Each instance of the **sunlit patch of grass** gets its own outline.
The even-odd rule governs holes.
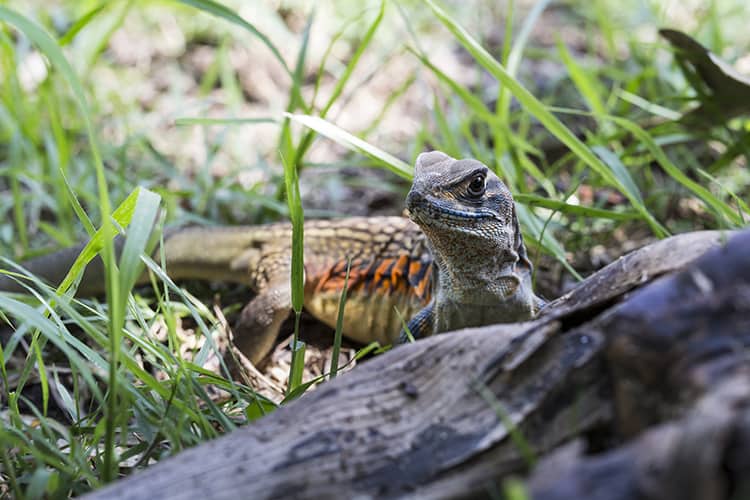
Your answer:
[[[1,437],[3,469],[15,497],[64,496],[81,493],[117,478],[128,467],[141,467],[168,454],[226,432],[254,415],[237,411],[251,402],[268,412],[274,405],[246,388],[199,367],[215,347],[210,340],[214,330],[183,294],[183,302],[199,324],[201,334],[208,340],[192,364],[175,355],[174,320],[165,319],[172,341],[168,347],[147,334],[159,321],[173,316],[168,295],[160,296],[153,311],[133,301],[130,291],[143,270],[142,257],[151,251],[160,197],[146,189],[136,189],[114,213],[110,207],[109,188],[86,90],[60,47],[104,9],[89,11],[58,42],[34,22],[12,10],[1,7],[0,18],[28,38],[51,65],[45,80],[30,93],[17,78],[18,50],[7,29],[2,32],[3,51],[0,57],[10,84],[2,90],[3,116],[2,131],[10,147],[4,156],[8,166],[1,173],[13,193],[12,204],[2,208],[12,211],[20,237],[11,253],[26,256],[32,254],[26,221],[45,211],[55,215],[55,224],[39,224],[52,240],[64,246],[76,241],[76,217],[92,238],[57,291],[31,277],[23,278],[32,297],[23,301],[12,295],[0,294],[0,306],[5,322],[14,325],[14,332],[2,348],[3,396],[8,405]],[[67,295],[88,262],[98,254],[105,261],[102,287],[107,297],[107,309],[89,308]],[[88,150],[75,165],[87,167],[94,191],[79,197],[80,184],[70,184],[74,148]],[[228,403],[217,404],[208,387],[220,388],[232,395]],[[25,388],[32,383],[41,387],[41,405],[27,398]],[[200,7],[220,9],[214,12],[237,22],[237,17],[210,2],[197,2]],[[126,233],[120,251],[115,255],[113,237],[117,231]],[[52,396],[65,417],[48,414]],[[143,357],[165,377],[157,378],[143,366]],[[50,364],[48,356],[64,357],[67,370],[60,372],[59,361]],[[19,372],[9,371],[10,360],[25,359]],[[98,218],[87,215],[92,206],[98,208]],[[70,96],[58,88],[61,83],[71,89]],[[170,283],[168,288],[180,295],[180,290]],[[47,105],[47,113],[33,112]],[[55,187],[49,190],[40,187],[46,183]],[[14,268],[6,260],[2,269]]]

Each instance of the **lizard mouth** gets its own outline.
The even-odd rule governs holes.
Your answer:
[[[481,207],[467,209],[456,208],[455,203],[429,198],[413,190],[408,193],[406,203],[410,219],[424,229],[434,227],[475,234],[474,230],[478,227],[489,223],[498,223],[498,215],[487,208]]]

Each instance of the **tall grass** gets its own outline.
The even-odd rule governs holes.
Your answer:
[[[94,9],[83,16],[58,42],[32,20],[11,9],[0,7],[0,18],[25,36],[52,66],[51,75],[34,96],[24,95],[16,75],[16,46],[3,30],[4,63],[11,84],[4,94],[4,131],[15,154],[8,155],[11,165],[6,177],[14,195],[12,208],[21,237],[14,253],[30,254],[25,220],[33,215],[34,201],[21,186],[34,186],[33,172],[21,172],[19,164],[30,161],[52,165],[42,178],[43,182],[58,181],[55,199],[44,198],[69,231],[74,226],[69,214],[75,214],[91,238],[58,290],[51,289],[34,278],[15,273],[30,291],[29,304],[12,296],[0,295],[1,316],[17,326],[2,350],[3,385],[9,420],[0,432],[2,470],[14,497],[19,498],[78,494],[117,478],[128,461],[140,467],[165,454],[216,436],[219,429],[231,430],[240,417],[239,402],[253,402],[268,409],[270,401],[174,355],[178,345],[166,346],[144,333],[163,322],[174,340],[175,317],[192,313],[206,339],[211,339],[216,322],[202,306],[192,302],[164,276],[166,290],[174,290],[185,299],[175,308],[168,296],[162,296],[155,308],[135,302],[130,292],[144,267],[142,258],[150,252],[161,197],[146,189],[136,189],[115,212],[111,210],[108,186],[93,115],[87,101],[88,92],[60,48],[104,9]],[[89,140],[83,147],[92,157],[87,163],[96,181],[96,196],[83,202],[98,207],[97,223],[90,217],[67,178],[71,144],[81,128]],[[99,253],[105,265],[107,309],[80,304],[69,294],[87,263]],[[263,40],[264,36],[229,10],[212,2],[185,2],[240,24]],[[53,105],[48,117],[49,133],[39,137],[39,128],[32,125],[36,102]],[[219,408],[205,388],[208,384],[227,390],[235,397]],[[26,396],[25,387],[36,377],[42,393],[41,408]],[[65,414],[68,426],[48,413],[51,394]],[[50,224],[44,228],[60,244],[69,244],[74,240]],[[167,375],[164,381],[156,378],[143,367],[142,355]],[[28,353],[17,377],[7,367],[24,349]],[[118,259],[114,253],[113,236],[121,230],[127,234]],[[69,372],[47,361],[57,350],[66,360]],[[72,96],[58,95],[56,84],[66,82]],[[208,341],[196,360],[206,359]],[[15,265],[6,260],[2,268],[13,269]]]
[[[315,12],[305,13],[305,28],[294,39],[273,40],[272,30],[247,20],[226,5],[208,0],[185,0],[173,3],[232,25],[268,51],[286,79],[288,94],[282,111],[271,106],[263,116],[215,118],[187,115],[177,122],[181,127],[228,128],[273,123],[278,127],[277,155],[270,162],[272,189],[243,189],[229,179],[216,179],[204,173],[187,178],[137,130],[118,147],[99,135],[103,102],[97,102],[92,68],[99,63],[110,39],[129,13],[145,7],[135,1],[88,7],[68,26],[51,35],[47,19],[34,20],[9,7],[0,7],[0,68],[4,77],[0,98],[0,213],[10,215],[0,225],[1,273],[18,277],[29,289],[24,296],[0,293],[0,321],[13,325],[0,351],[2,397],[8,411],[0,431],[0,472],[12,496],[34,498],[77,495],[271,412],[277,405],[243,385],[202,367],[215,352],[219,320],[207,306],[173,283],[151,256],[161,227],[160,207],[171,215],[188,201],[195,210],[187,219],[233,221],[235,212],[290,218],[294,227],[291,281],[295,313],[301,312],[303,285],[303,214],[299,183],[315,141],[334,141],[371,165],[389,171],[394,179],[411,179],[411,157],[427,147],[480,159],[498,172],[516,195],[519,217],[528,242],[557,259],[575,276],[568,257],[600,233],[645,229],[657,237],[699,226],[675,215],[674,206],[685,199],[698,208],[704,227],[737,227],[747,223],[748,182],[738,167],[749,156],[745,117],[707,131],[669,120],[683,112],[692,90],[672,65],[666,66],[655,57],[653,44],[647,46],[611,21],[612,13],[623,14],[613,2],[599,1],[583,23],[605,44],[590,48],[598,62],[576,57],[562,39],[550,54],[540,56],[531,34],[551,2],[540,2],[524,17],[512,2],[504,22],[507,35],[495,50],[455,13],[430,0],[395,6],[379,0],[345,20],[326,46],[318,67],[310,70],[311,39],[317,24]],[[402,27],[407,34],[394,50],[407,53],[417,69],[383,104],[383,111],[358,133],[342,128],[330,112],[346,105],[367,56],[382,49],[378,37]],[[406,154],[367,139],[383,120],[387,109],[404,100],[417,84],[430,91],[424,102],[432,105]],[[84,234],[92,239],[56,291],[22,272],[15,261],[77,242]],[[531,55],[560,61],[566,87],[577,95],[579,105],[558,101],[556,95],[537,95],[518,74]],[[449,72],[419,38],[425,24],[451,38],[476,63],[478,79],[473,85]],[[105,261],[106,304],[74,298],[76,279],[96,254]],[[234,102],[243,97],[225,52],[233,31],[220,37],[217,60],[200,84],[203,92],[217,86],[231,87]],[[46,63],[47,75],[31,91],[18,75],[23,59],[38,53]],[[180,356],[179,322],[190,319],[203,343],[191,362]],[[304,349],[295,336],[288,401],[316,382],[300,380]],[[621,194],[623,202],[582,202],[578,193],[582,185]],[[145,265],[152,275],[155,299],[133,296],[130,291]],[[106,16],[104,28],[86,51],[74,51],[73,43]],[[718,8],[707,11],[704,26],[720,27],[729,20]],[[350,55],[335,62],[335,45],[345,36],[353,40]],[[295,42],[297,59],[289,65],[279,47]],[[111,242],[117,232],[125,235],[124,249],[117,259]],[[617,58],[622,44],[633,53],[627,64]],[[564,146],[561,154],[549,154],[549,138]],[[170,177],[178,188],[166,188],[151,179]],[[332,74],[338,78],[327,94],[321,82]],[[730,38],[708,35],[717,50]],[[703,145],[710,141],[723,147],[718,156]],[[216,388],[227,394],[219,403],[213,395]],[[498,83],[486,93],[487,75]],[[40,398],[31,398],[30,387],[39,387]]]

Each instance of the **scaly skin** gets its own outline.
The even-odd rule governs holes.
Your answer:
[[[345,278],[348,258],[351,262],[347,299],[343,321],[343,331],[348,338],[364,343],[378,341],[384,346],[397,340],[402,325],[396,310],[405,318],[410,318],[431,299],[432,258],[427,249],[424,236],[416,225],[403,217],[372,217],[313,221],[306,221],[304,231],[305,296],[304,307],[314,316],[332,328],[336,324],[339,301]],[[291,245],[291,228],[289,224],[275,224],[261,227],[235,229],[233,236],[229,228],[217,229],[224,241],[217,245],[218,255],[203,249],[196,254],[196,241],[214,241],[212,230],[190,229],[179,232],[166,242],[167,270],[181,277],[190,277],[194,270],[205,266],[209,254],[217,260],[209,275],[244,276],[244,282],[259,293],[243,310],[233,330],[235,344],[252,362],[257,363],[272,349],[282,322],[288,317],[291,306],[290,275]]]
[[[483,164],[475,160],[456,160],[440,152],[422,153],[417,159],[413,185],[407,197],[407,206],[412,220],[419,225],[428,239],[439,272],[433,300],[409,322],[409,330],[417,337],[463,328],[497,323],[522,321],[532,318],[543,302],[533,294],[531,283],[532,266],[528,258],[516,217],[513,199],[507,187]]]
[[[432,258],[427,248],[425,237],[415,224],[403,217],[353,217],[333,220],[306,221],[304,230],[305,252],[305,309],[323,322],[334,328],[348,260],[352,262],[342,331],[349,337],[363,343],[378,341],[385,346],[397,340],[402,324],[395,310],[405,318],[410,318],[430,300],[432,289]],[[273,347],[281,325],[291,309],[290,276],[291,228],[288,223],[260,226],[230,227],[191,227],[170,232],[165,242],[166,268],[171,278],[239,282],[252,288],[257,294],[245,307],[233,329],[235,345],[254,363],[261,361]],[[55,285],[59,284],[83,247],[79,246],[23,263],[30,272]],[[77,294],[89,296],[103,293],[104,280],[101,260],[96,259],[88,265]],[[0,275],[0,291],[24,292],[24,288],[8,277]],[[123,242],[118,239],[116,246],[121,247]]]

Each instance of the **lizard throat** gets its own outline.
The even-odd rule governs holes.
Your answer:
[[[515,271],[514,264],[509,262],[499,263],[485,262],[485,266],[454,266],[438,259],[438,285],[437,300],[446,299],[459,304],[496,305],[512,298],[523,285],[521,279]]]
[[[503,223],[489,211],[466,212],[431,203],[422,197],[416,196],[411,200],[418,202],[409,204],[410,216],[421,228],[427,237],[439,272],[439,289],[451,290],[452,300],[467,303],[496,304],[509,298],[521,287],[521,278],[516,274],[515,265],[520,259],[514,248],[513,225]]]

